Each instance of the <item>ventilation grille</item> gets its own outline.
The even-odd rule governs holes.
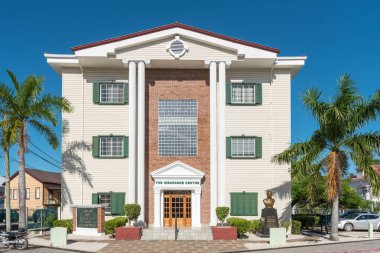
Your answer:
[[[182,54],[185,49],[183,42],[179,40],[176,40],[172,42],[170,46],[170,49],[173,54],[178,55]]]

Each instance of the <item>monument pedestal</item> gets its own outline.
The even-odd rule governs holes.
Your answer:
[[[73,234],[80,235],[96,236],[100,236],[105,234],[105,208],[100,205],[77,205],[73,207]]]
[[[261,223],[260,236],[265,237],[269,237],[270,233],[270,228],[278,228],[279,226],[277,211],[275,208],[263,208],[261,214]]]

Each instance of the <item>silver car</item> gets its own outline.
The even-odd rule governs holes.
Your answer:
[[[351,213],[344,217],[345,218],[340,218],[338,224],[338,228],[346,231],[359,230],[367,230],[368,228],[368,224],[372,222],[374,230],[376,230],[380,231],[380,215],[378,214],[364,213]]]

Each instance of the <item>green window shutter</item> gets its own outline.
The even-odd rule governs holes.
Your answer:
[[[129,83],[124,83],[124,103],[127,104],[129,103]]]
[[[93,103],[98,104],[100,103],[100,83],[93,83]]]
[[[98,193],[93,193],[92,196],[92,204],[99,204],[99,200]]]
[[[110,202],[111,208],[111,215],[124,215],[125,213],[124,209],[125,203],[125,193],[119,192],[113,192],[109,193],[111,194],[111,204]]]
[[[234,216],[257,216],[258,214],[258,194],[256,193],[251,193],[244,192],[240,193],[230,193],[231,197],[231,215]]]
[[[231,137],[226,137],[226,156],[227,158],[231,158],[232,157],[231,150],[231,142],[232,144],[231,139]]]
[[[231,83],[226,83],[226,104],[231,104],[232,88],[232,87]]]
[[[262,158],[262,137],[256,137],[255,140],[255,157],[258,158]]]
[[[92,153],[93,157],[99,157],[99,137],[97,136],[93,136],[92,139]]]
[[[124,144],[123,142],[124,148],[124,157],[129,157],[129,138],[128,136],[124,136]]]
[[[255,85],[255,103],[258,104],[262,104],[262,84],[260,83],[256,84]]]

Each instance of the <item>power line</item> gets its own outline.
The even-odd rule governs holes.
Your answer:
[[[60,161],[59,161],[42,150],[31,141],[29,141],[32,146],[33,146],[48,157],[59,164],[62,162]]]
[[[28,151],[34,155],[38,157],[48,163],[57,168],[61,169],[61,167],[57,165],[46,159],[38,154],[34,152],[28,148]]]

